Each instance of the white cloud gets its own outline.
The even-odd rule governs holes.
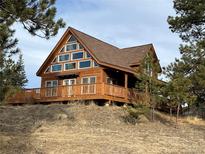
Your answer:
[[[179,38],[175,34],[171,33],[168,27],[167,20],[168,15],[173,15],[174,11],[172,7],[172,2],[165,0],[142,0],[144,1],[136,0],[131,0],[127,1],[123,0],[71,0],[67,1],[57,1],[58,17],[63,17],[69,27],[71,26],[82,31],[119,47],[123,47],[134,46],[149,43],[154,43],[158,57],[162,66],[169,64],[175,57],[179,57],[178,46],[180,42]],[[25,63],[27,75],[29,80],[28,87],[39,87],[40,83],[39,79],[34,75],[38,69],[50,52],[62,35],[65,30],[61,30],[57,36],[49,40],[45,40],[32,36],[23,30],[20,25],[16,25],[17,30],[16,35],[19,39],[19,46],[22,50],[24,54]]]

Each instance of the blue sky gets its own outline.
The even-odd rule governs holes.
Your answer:
[[[167,66],[170,62],[174,61],[175,57],[179,57],[178,46],[179,48],[180,41],[179,37],[171,32],[167,23],[167,16],[176,14],[173,9],[172,0],[122,0],[57,0],[56,4],[57,8],[57,17],[62,17],[66,23],[67,27],[60,30],[57,36],[49,40],[45,40],[37,37],[32,36],[26,32],[20,24],[15,25],[16,31],[16,35],[19,39],[19,46],[23,53],[24,57],[26,74],[29,81],[27,87],[40,87],[40,78],[36,76],[36,72],[51,51],[52,49],[63,34],[69,25],[77,29],[102,40],[112,44],[121,48],[140,45],[150,43],[154,44],[161,66]]]

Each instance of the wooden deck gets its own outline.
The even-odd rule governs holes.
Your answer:
[[[69,101],[90,100],[107,100],[119,102],[130,103],[133,96],[138,99],[142,99],[143,98],[142,94],[133,91],[127,88],[115,85],[111,85],[103,83],[99,83],[101,84],[87,84],[83,85],[83,84],[78,85],[66,86],[62,86],[47,88],[37,88],[24,90],[18,93],[14,96],[9,99],[8,102],[13,104],[18,103],[30,103],[57,102]]]

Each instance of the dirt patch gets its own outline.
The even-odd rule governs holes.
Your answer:
[[[38,105],[14,107],[10,106],[4,106],[0,107],[0,153],[56,153],[60,154],[67,153],[133,153],[197,153],[195,154],[205,153],[205,133],[204,126],[182,123],[176,127],[174,123],[169,121],[170,117],[163,118],[162,114],[158,114],[156,117],[156,122],[152,122],[146,121],[146,123],[141,122],[141,123],[134,125],[125,122],[123,118],[129,115],[122,107],[101,107],[94,105],[64,105],[56,104],[54,105]]]

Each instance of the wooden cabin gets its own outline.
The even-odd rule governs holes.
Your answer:
[[[29,102],[64,102],[74,100],[99,100],[120,102],[129,103],[132,101],[132,97],[134,96],[140,99],[140,97],[144,97],[142,93],[133,90],[138,79],[137,77],[141,72],[139,69],[146,54],[150,53],[153,57],[156,64],[160,67],[159,61],[156,55],[153,45],[149,44],[121,49],[77,30],[73,28],[69,27],[58,42],[47,58],[37,72],[37,76],[41,77],[41,87],[34,89],[27,89],[13,99],[12,103]],[[156,78],[162,69],[157,70],[152,70],[152,76]]]

